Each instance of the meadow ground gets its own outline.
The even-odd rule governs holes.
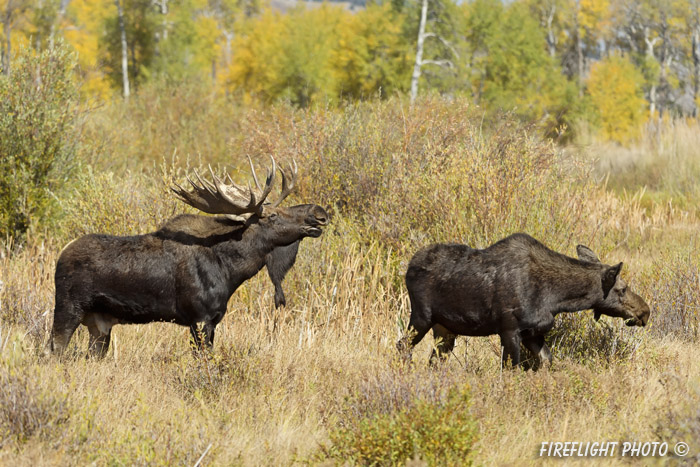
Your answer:
[[[22,245],[5,246],[0,257],[0,460],[3,465],[194,465],[201,457],[201,465],[372,464],[567,464],[581,461],[539,458],[542,441],[654,442],[689,443],[690,456],[655,458],[610,457],[611,464],[700,462],[700,346],[699,342],[700,264],[698,253],[697,185],[672,173],[691,174],[700,149],[690,123],[667,125],[657,136],[625,150],[596,145],[562,150],[506,116],[487,123],[466,104],[427,100],[411,110],[397,101],[353,105],[341,111],[274,109],[208,116],[210,122],[228,123],[174,131],[167,117],[147,123],[136,99],[129,108],[102,108],[84,130],[90,143],[81,148],[82,163],[67,189],[56,194],[56,219],[44,229],[34,228]],[[261,164],[270,152],[282,161],[297,159],[302,177],[295,199],[329,206],[334,220],[321,238],[304,240],[297,262],[284,283],[289,307],[274,310],[272,287],[264,271],[243,285],[232,297],[226,317],[218,327],[214,351],[207,359],[192,356],[187,329],[168,324],[116,326],[109,354],[101,361],[86,360],[87,330],[79,328],[68,356],[61,360],[43,355],[53,311],[53,271],[58,253],[68,240],[86,232],[145,233],[185,207],[168,195],[166,183],[189,170],[185,157],[161,159],[163,154],[191,154],[198,165],[195,133],[226,139],[234,176],[245,177],[242,154],[250,154]],[[395,346],[411,311],[402,278],[411,255],[421,246],[435,241],[459,241],[481,248],[515,231],[526,231],[560,252],[574,256],[577,242],[589,245],[608,263],[625,261],[624,276],[653,308],[649,326],[631,329],[607,316],[595,323],[590,312],[558,317],[549,339],[554,355],[553,367],[536,373],[500,370],[498,338],[461,338],[446,364],[432,370],[426,364],[434,342],[429,336],[415,349],[413,368],[398,363]],[[605,163],[614,151],[626,151],[634,162],[616,167],[604,181]],[[203,161],[230,163],[221,151]],[[670,153],[662,138],[676,142]],[[168,106],[189,105],[184,98]]]

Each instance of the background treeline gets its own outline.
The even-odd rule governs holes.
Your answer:
[[[180,81],[191,79],[207,82],[221,94],[236,97],[246,104],[284,100],[299,106],[338,105],[345,101],[408,94],[415,65],[422,0],[395,0],[375,2],[350,10],[328,4],[301,5],[286,12],[271,8],[262,0],[0,0],[2,70],[9,74],[20,46],[29,44],[39,51],[63,37],[78,54],[78,72],[84,96],[105,98],[136,91],[154,80]],[[637,135],[644,122],[668,116],[696,117],[700,79],[700,0],[562,0],[470,1],[432,0],[428,2],[419,92],[435,92],[451,97],[464,96],[488,111],[514,109],[519,116],[540,121],[552,136],[566,128],[625,143]]]

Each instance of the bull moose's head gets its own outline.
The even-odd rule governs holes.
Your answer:
[[[586,246],[577,245],[577,253],[580,260],[598,264],[601,268],[601,282],[603,293],[603,299],[597,302],[593,308],[595,321],[599,319],[601,315],[623,318],[627,326],[645,326],[649,318],[650,310],[646,302],[638,295],[629,289],[627,284],[620,275],[623,262],[613,266],[604,265],[594,252]]]
[[[222,214],[231,219],[244,222],[258,223],[266,227],[266,231],[275,233],[271,236],[277,244],[282,245],[291,243],[305,237],[319,237],[322,232],[321,227],[328,224],[329,216],[323,208],[317,205],[305,204],[289,207],[280,207],[281,202],[293,191],[298,170],[296,163],[290,165],[290,179],[283,169],[278,169],[282,176],[282,185],[279,198],[273,202],[266,201],[271,192],[277,169],[275,161],[271,156],[272,166],[268,170],[264,188],[260,184],[254,167],[249,157],[250,165],[256,188],[252,189],[249,183],[247,187],[237,186],[228,174],[221,178],[215,175],[210,165],[209,170],[213,181],[202,178],[195,169],[196,182],[188,176],[187,180],[193,187],[193,191],[187,191],[175,182],[171,189],[182,201],[205,213]]]

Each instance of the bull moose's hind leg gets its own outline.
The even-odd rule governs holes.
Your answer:
[[[114,318],[102,313],[90,312],[85,315],[83,322],[88,328],[90,334],[88,350],[88,356],[101,358],[105,356],[109,348],[111,337],[111,327],[119,321]]]
[[[429,362],[430,366],[434,366],[438,363],[438,357],[440,361],[445,361],[450,353],[454,348],[456,336],[450,332],[444,327],[438,324],[433,327],[433,336],[436,341],[436,345],[431,354]]]
[[[90,332],[90,336],[88,350],[88,355],[97,358],[103,358],[106,354],[108,350],[111,338],[111,330],[106,334],[96,333],[91,329],[89,328]]]
[[[57,297],[54,313],[54,318],[50,343],[51,351],[59,355],[63,354],[69,343],[73,334],[81,322],[83,313],[68,300]]]

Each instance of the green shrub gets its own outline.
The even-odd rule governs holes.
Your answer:
[[[331,432],[329,443],[321,447],[316,460],[334,460],[339,463],[370,465],[401,465],[412,459],[419,459],[431,465],[470,465],[478,432],[477,426],[471,415],[469,387],[456,379],[454,374],[430,372],[425,373],[389,371],[372,377],[359,388],[357,393],[347,399],[346,405],[341,411],[343,416],[338,428]]]
[[[644,333],[633,328],[626,327],[620,319],[602,316],[597,323],[590,313],[565,313],[558,316],[555,321],[555,326],[546,336],[547,343],[550,347],[555,361],[562,359],[566,359],[596,367],[601,365],[606,367],[629,359],[641,344]]]
[[[64,182],[70,170],[76,148],[77,88],[73,80],[74,57],[65,46],[60,44],[39,53],[31,49],[22,49],[14,65],[12,75],[0,77],[0,238],[21,239],[33,223],[42,220],[49,211],[53,190]]]

